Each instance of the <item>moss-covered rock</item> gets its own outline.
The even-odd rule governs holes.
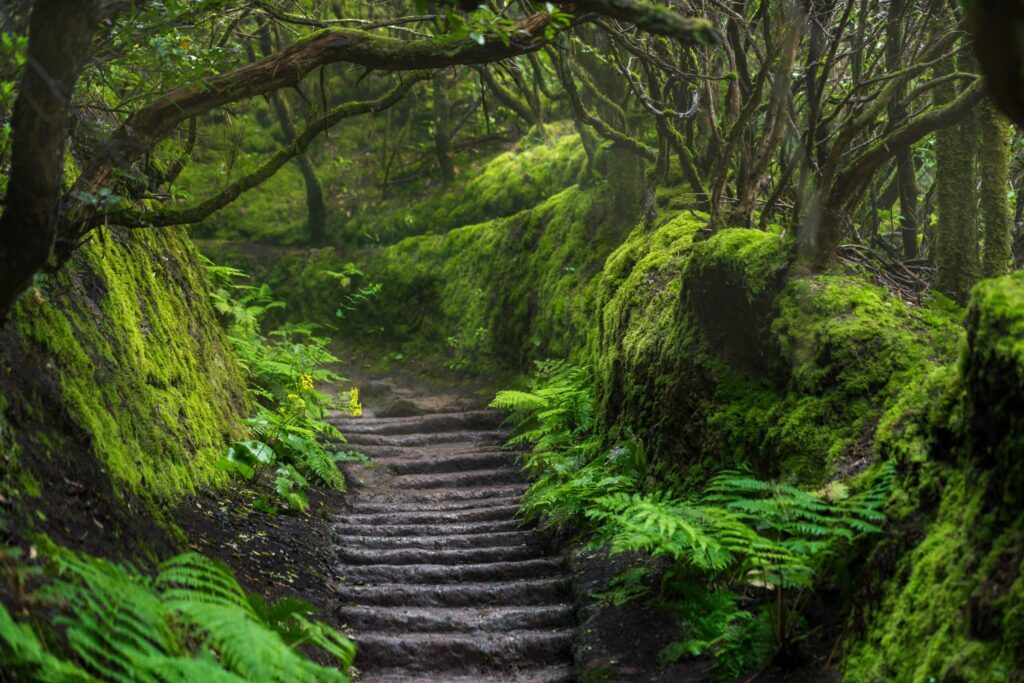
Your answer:
[[[973,291],[967,317],[967,344],[962,363],[963,376],[966,387],[967,433],[970,442],[971,456],[986,466],[999,466],[1004,472],[1024,467],[1024,318],[1024,272],[1009,276],[981,282]]]
[[[1024,431],[1020,410],[1024,402],[1024,360],[1020,340],[1024,316],[1021,295],[1024,279],[1017,275],[981,282],[972,293],[966,319],[966,340],[958,363],[935,370],[918,388],[908,388],[904,395],[935,399],[890,428],[886,441],[903,445],[892,454],[904,460],[904,484],[892,508],[896,528],[912,529],[910,538],[890,537],[874,555],[885,581],[882,600],[865,614],[865,628],[853,641],[845,664],[848,681],[910,680],[1011,681],[1024,677],[1024,565],[1024,514],[1020,506],[1024,466],[1019,457]],[[898,557],[894,566],[885,571],[887,555]]]
[[[0,383],[5,401],[1,436],[12,461],[5,469],[4,496],[20,497],[21,531],[32,525],[74,545],[75,530],[117,537],[145,531],[151,514],[161,518],[164,528],[174,530],[165,510],[196,488],[223,480],[214,465],[226,443],[244,434],[240,418],[250,411],[244,385],[207,298],[207,283],[196,252],[182,232],[171,230],[147,232],[106,232],[81,250],[58,276],[39,280],[36,288],[26,293],[0,334]]]

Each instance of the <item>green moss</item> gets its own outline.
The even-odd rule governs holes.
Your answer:
[[[596,190],[573,186],[514,216],[451,230],[446,235],[427,235],[409,238],[384,249],[364,252],[355,259],[370,280],[383,282],[384,288],[378,300],[354,314],[343,332],[354,341],[400,353],[403,360],[446,354],[452,362],[472,364],[477,372],[498,367],[522,369],[534,358],[571,355],[590,325],[585,287],[616,240],[616,225],[610,225],[608,209]]]
[[[213,466],[226,442],[243,434],[239,416],[248,412],[243,385],[206,298],[206,282],[195,251],[178,231],[156,231],[147,233],[111,234],[84,247],[45,295],[23,297],[14,316],[26,354],[34,358],[57,382],[64,409],[90,442],[90,448],[119,488],[136,494],[156,505],[173,501],[221,477]],[[49,448],[52,457],[62,457],[58,448]],[[46,446],[46,437],[35,441]]]
[[[789,264],[790,252],[787,242],[773,233],[746,229],[728,229],[720,232],[699,246],[690,265],[689,281],[696,286],[697,282],[715,279],[716,275],[739,279],[737,285],[745,290],[748,301],[752,302],[757,298],[775,289],[779,281],[779,277]]]
[[[574,183],[582,168],[585,156],[570,122],[556,122],[545,127],[543,136],[526,137],[510,150],[496,155],[471,173],[464,173],[456,183],[447,189],[424,193],[427,197],[413,200],[403,194],[366,209],[342,224],[342,239],[348,243],[390,244],[408,236],[424,234],[441,234],[452,229],[512,215],[535,206]]]
[[[845,680],[852,681],[1004,681],[1015,680],[1020,671],[1021,635],[1021,591],[1020,566],[1024,544],[1024,516],[1018,515],[1008,526],[994,525],[990,514],[985,512],[984,493],[990,474],[975,471],[949,469],[946,474],[941,506],[923,541],[899,560],[897,570],[880,605],[873,611],[867,633],[856,642],[844,663]]]
[[[986,465],[997,465],[1006,473],[1018,467],[1024,441],[1024,320],[1024,272],[981,282],[972,293],[967,318],[967,343],[962,360],[963,375],[967,390],[967,428],[973,457]]]

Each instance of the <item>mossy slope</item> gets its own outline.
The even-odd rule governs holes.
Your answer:
[[[369,279],[384,283],[380,297],[350,319],[345,329],[379,349],[386,348],[404,358],[448,357],[452,366],[472,365],[475,371],[499,368],[525,370],[532,359],[573,355],[590,324],[587,286],[609,252],[622,239],[624,223],[618,221],[605,198],[604,186],[585,188],[574,185],[516,215],[451,230],[445,234],[411,237],[384,249],[366,251],[352,255]]]
[[[410,203],[409,198],[401,194],[385,201],[371,210],[365,210],[342,222],[342,239],[349,244],[391,244],[405,237],[427,233],[442,234],[452,229],[512,215],[535,206],[574,183],[582,168],[585,156],[571,125],[565,121],[549,124],[542,133],[534,133],[520,140],[511,148],[492,157],[478,167],[461,175],[452,187],[429,192],[419,200]]]
[[[181,231],[106,232],[81,250],[56,278],[47,278],[23,296],[0,338],[5,422],[10,455],[5,471],[4,496],[20,496],[18,514],[40,513],[15,521],[15,531],[25,531],[31,524],[63,541],[84,525],[92,535],[120,537],[151,526],[150,515],[156,514],[165,528],[174,530],[164,511],[198,486],[207,485],[221,477],[213,465],[227,442],[244,433],[239,418],[249,411],[244,386],[207,298],[205,277],[194,248]],[[94,515],[109,516],[107,524]]]

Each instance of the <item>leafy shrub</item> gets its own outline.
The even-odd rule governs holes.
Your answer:
[[[208,263],[207,268],[215,284],[211,298],[216,309],[226,321],[227,336],[245,373],[258,407],[257,414],[248,420],[254,439],[234,443],[218,464],[221,468],[247,479],[261,481],[265,472],[274,471],[274,489],[293,511],[308,510],[308,498],[305,492],[311,479],[336,489],[345,490],[345,479],[337,464],[349,456],[330,452],[322,445],[324,441],[344,442],[344,436],[326,420],[329,410],[336,409],[359,415],[361,411],[357,390],[332,396],[317,390],[316,383],[339,383],[344,379],[329,368],[341,361],[328,350],[329,338],[316,334],[317,327],[310,324],[286,324],[266,334],[261,331],[260,320],[268,311],[283,307],[266,285],[255,287],[236,283],[246,274],[236,269]]]
[[[113,681],[131,683],[278,681],[347,682],[356,647],[340,632],[309,618],[314,609],[303,601],[288,598],[268,605],[261,598],[246,594],[225,566],[196,553],[181,554],[163,563],[154,579],[131,568],[53,546],[47,551],[56,576],[31,598],[60,613],[54,622],[63,634],[58,647],[41,640],[28,624],[16,623],[4,607],[0,605],[0,663],[15,679],[61,682]],[[321,658],[332,660],[339,668],[320,665],[308,658],[305,651],[316,651]]]
[[[821,492],[806,491],[784,483],[763,481],[742,470],[720,471],[699,494],[680,495],[660,482],[670,477],[650,466],[642,445],[630,433],[611,448],[604,448],[595,428],[588,372],[563,362],[540,362],[528,391],[501,391],[490,405],[508,411],[516,427],[511,443],[531,445],[524,462],[535,478],[523,501],[525,513],[560,527],[575,523],[589,532],[593,547],[607,547],[612,553],[637,552],[671,558],[671,567],[662,579],[660,599],[678,612],[685,637],[666,648],[661,657],[666,661],[705,654],[715,657],[719,677],[732,679],[744,671],[763,665],[774,651],[797,638],[803,599],[828,561],[855,535],[879,531],[893,476],[892,466],[884,466],[866,491],[851,496],[844,485],[835,485]],[[646,594],[638,575],[620,577],[600,598],[617,603]]]

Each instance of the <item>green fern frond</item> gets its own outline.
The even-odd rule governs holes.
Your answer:
[[[0,606],[0,659],[5,671],[25,672],[29,680],[90,683],[97,680],[131,683],[153,683],[207,681],[230,683],[249,681],[316,683],[349,681],[341,670],[317,665],[296,649],[300,645],[316,647],[335,659],[346,670],[354,657],[354,646],[340,633],[306,617],[312,608],[298,600],[267,606],[243,591],[226,566],[191,552],[164,562],[156,579],[151,581],[131,568],[50,546],[46,549],[59,576],[43,588],[39,598],[61,611],[53,624],[63,629],[68,658],[49,652],[26,626],[16,624]]]
[[[202,602],[240,608],[255,617],[247,595],[231,574],[227,567],[220,563],[197,553],[184,553],[162,563],[155,584],[160,594],[161,600],[168,605],[176,605],[191,602]]]

